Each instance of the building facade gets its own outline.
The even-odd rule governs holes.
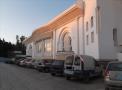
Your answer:
[[[72,52],[76,54],[78,54],[89,55],[101,60],[113,60],[122,57],[122,17],[121,19],[122,13],[122,1],[120,0],[77,0],[77,2],[69,8],[49,22],[45,25],[35,30],[29,38],[24,41],[24,42],[26,46],[26,51],[27,55],[30,55],[34,58],[40,58],[38,59],[45,58],[50,58],[55,59],[56,55],[59,54]]]

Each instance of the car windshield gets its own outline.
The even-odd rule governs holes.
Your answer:
[[[68,65],[72,65],[73,63],[74,56],[68,56],[66,59],[65,64]]]
[[[75,57],[72,56],[70,56],[66,58],[65,63],[67,65],[72,65],[73,63],[73,58]]]
[[[109,63],[108,70],[115,71],[122,71],[122,63],[111,63],[110,65]]]
[[[60,60],[57,60],[53,62],[53,65],[64,65],[64,61]]]

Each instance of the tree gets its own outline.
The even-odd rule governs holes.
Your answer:
[[[23,54],[27,53],[26,52],[26,48],[24,44],[23,45],[23,41],[24,41],[26,37],[24,36],[20,36],[16,35],[16,50],[18,51],[22,51]]]
[[[4,40],[0,39],[0,57],[8,57],[9,56],[8,52],[11,52],[15,50],[15,45],[10,42],[7,42],[3,39]]]
[[[19,37],[20,36],[16,35],[16,44],[20,43],[19,42]]]
[[[21,44],[25,39],[26,37],[25,36],[21,36],[20,38]]]
[[[0,38],[0,57],[10,57],[11,53],[11,52],[16,51],[22,51],[23,54],[27,53],[26,52],[26,48],[24,44],[22,43],[25,39],[25,36],[18,37],[20,36],[18,35],[16,35],[16,44],[13,44],[10,42],[5,41],[3,37],[3,39]]]

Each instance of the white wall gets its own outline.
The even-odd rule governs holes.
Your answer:
[[[85,37],[84,35],[85,39],[85,54],[88,55],[95,57],[97,60],[99,58],[99,54],[98,39],[98,35],[96,27],[96,0],[84,0],[85,2],[85,11],[84,16],[85,14],[84,19],[84,27]],[[91,42],[91,34],[92,30],[94,33],[94,43]],[[91,29],[91,18],[93,15],[94,25]],[[89,45],[86,44],[86,36],[89,35]],[[89,28],[87,32],[86,30],[86,24],[87,20],[89,24]]]
[[[101,17],[100,15],[101,21],[101,28],[99,32],[99,37],[100,57],[102,59],[116,59],[117,57],[117,50],[115,46],[114,47],[113,36],[113,28],[117,28],[119,32],[118,35],[119,33],[119,39],[120,41],[122,37],[120,34],[122,33],[122,17],[121,19],[122,14],[121,9],[122,11],[122,1],[120,0],[98,0],[98,6],[100,6],[100,13]]]
[[[84,40],[84,34],[83,36],[84,30],[83,32],[84,27],[83,24],[84,26],[83,21],[84,20],[83,17],[80,17],[79,20],[79,53],[83,55],[84,53],[85,55],[85,51]]]
[[[76,18],[67,24],[53,31],[53,42],[52,40],[53,45],[53,49],[52,54],[53,52],[53,58],[55,58],[55,56],[58,50],[58,46],[56,45],[58,45],[59,37],[63,29],[69,30],[68,31],[72,39],[72,49],[76,54],[80,53],[78,54],[83,54],[83,35],[82,37],[83,33],[83,29],[82,31],[83,27],[83,17],[79,17],[77,18]],[[44,55],[42,53],[38,52],[37,52],[35,43],[34,42],[30,44],[32,44],[32,54],[33,58],[39,59]],[[78,29],[79,31],[79,40],[78,37]],[[29,43],[28,46],[30,45]],[[79,23],[79,27],[78,25]],[[79,49],[78,47],[79,45]]]
[[[70,24],[71,33],[72,43],[72,49],[77,55],[79,53],[78,48],[78,30],[77,23],[78,25],[77,18],[71,23]],[[80,43],[80,42],[79,41],[79,43]]]
[[[114,19],[113,17],[114,21],[114,27],[116,27],[118,32],[117,35],[118,33],[118,44],[121,45],[122,45],[122,0],[115,0],[117,1],[113,0],[112,1],[112,7],[113,15]],[[122,46],[120,47],[119,48],[118,52],[122,52]]]

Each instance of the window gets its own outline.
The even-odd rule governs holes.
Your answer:
[[[32,45],[29,45],[28,52],[29,55],[32,55]]]
[[[36,45],[36,51],[38,54],[39,50],[39,43],[36,43],[35,47]]]
[[[63,38],[63,47],[64,51],[72,51],[72,47],[71,42],[72,42],[71,38],[68,33],[66,33]]]
[[[80,66],[80,57],[76,57],[75,60],[74,65]]]
[[[51,39],[47,39],[44,41],[45,45],[45,50],[44,48],[45,52],[51,52],[52,48],[51,41]]]
[[[113,34],[114,46],[117,46],[118,43],[117,38],[117,29],[115,27],[113,30]]]
[[[91,41],[93,44],[94,40],[94,32],[91,32]]]
[[[91,18],[91,26],[92,28],[94,24],[93,19],[93,15]]]
[[[56,65],[59,66],[64,65],[64,61],[62,60],[57,60],[53,61],[52,65]]]
[[[37,53],[41,53],[43,49],[43,40],[39,40],[41,41],[37,41],[35,44],[36,50]]]
[[[109,64],[107,69],[113,71],[122,71],[122,63],[113,63]]]
[[[88,27],[88,22],[86,22],[86,30],[87,32],[89,28]]]
[[[88,46],[89,42],[89,36],[87,34],[86,39],[86,43]]]
[[[40,41],[39,44],[39,52],[42,52],[43,48],[43,41]]]
[[[30,51],[32,49],[32,45],[30,45],[29,47]]]

